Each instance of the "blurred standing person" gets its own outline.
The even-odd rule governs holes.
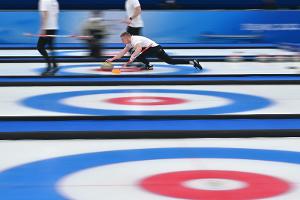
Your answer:
[[[107,35],[106,32],[106,26],[105,26],[103,18],[101,16],[101,12],[99,11],[92,11],[91,15],[88,19],[84,24],[82,28],[82,35],[85,36],[92,36],[89,38],[85,40],[88,44],[90,51],[90,56],[93,57],[97,58],[101,56],[103,47],[102,46],[102,42],[103,38]]]
[[[144,22],[143,22],[141,14],[142,12],[141,6],[139,0],[126,0],[125,5],[125,9],[127,14],[127,18],[125,21],[125,22],[128,26],[127,27],[127,32],[131,34],[132,35],[142,35],[142,29],[144,26]]]
[[[58,66],[56,62],[53,54],[54,52],[54,41],[55,37],[43,37],[42,35],[51,35],[55,36],[57,32],[58,28],[58,26],[59,4],[57,0],[39,0],[39,4],[40,20],[40,32],[41,36],[40,37],[38,41],[37,48],[40,53],[44,58],[46,60],[47,66],[46,70],[44,71],[42,75],[46,75],[52,71],[53,71],[57,70]],[[46,48],[47,44],[52,56],[49,56],[48,52],[47,52]]]

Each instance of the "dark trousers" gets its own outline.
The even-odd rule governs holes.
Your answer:
[[[127,28],[127,32],[131,34],[132,35],[142,35],[142,27],[132,27],[128,26]]]
[[[104,37],[105,36],[102,29],[100,29],[92,28],[88,30],[90,36],[92,36],[93,37],[87,40],[87,41],[90,51],[90,56],[93,57],[97,58],[101,56],[102,54],[102,48],[103,50],[102,44],[102,40]]]
[[[93,57],[97,58],[101,56],[102,54],[102,46],[99,40],[97,39],[93,39],[95,38],[87,40],[87,42],[89,46],[90,52],[90,56]]]
[[[150,63],[147,59],[147,57],[156,57],[165,62],[172,65],[183,64],[190,64],[190,62],[189,60],[179,59],[174,59],[168,55],[160,45],[159,46],[153,47],[151,47],[143,53],[137,57],[137,60],[143,63],[147,66],[151,65],[150,64]]]
[[[57,64],[55,60],[54,56],[49,56],[47,50],[46,51],[46,47],[48,44],[48,48],[51,52],[53,55],[54,49],[54,37],[40,37],[38,41],[37,48],[41,55],[43,56],[47,63],[49,69],[50,68],[52,63],[53,67],[57,67]],[[46,35],[56,35],[56,30],[46,30]]]

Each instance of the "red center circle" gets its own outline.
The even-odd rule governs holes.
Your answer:
[[[136,96],[132,97],[127,97],[113,98],[106,100],[106,102],[114,104],[127,105],[150,106],[167,105],[171,105],[184,103],[188,101],[186,100],[177,98],[165,97],[144,96],[143,96]]]
[[[277,196],[287,192],[291,189],[291,185],[285,181],[271,176],[245,172],[231,171],[203,170],[196,171],[188,171],[176,172],[160,174],[143,179],[139,184],[144,189],[150,192],[161,195],[170,197],[187,199],[222,200],[241,200],[252,199],[267,198]],[[248,187],[230,190],[207,190],[195,189],[184,186],[185,182],[198,179],[224,179],[238,181],[246,183]]]

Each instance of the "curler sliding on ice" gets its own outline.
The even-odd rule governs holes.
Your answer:
[[[123,57],[123,56],[133,48],[134,52],[127,63],[125,63],[123,67],[126,67],[128,64],[134,62],[132,61],[137,61],[141,62],[145,64],[145,69],[148,70],[153,70],[153,67],[148,60],[147,57],[156,57],[165,62],[172,65],[183,64],[190,64],[194,66],[198,71],[202,70],[202,66],[200,65],[199,61],[195,59],[193,60],[178,59],[174,59],[167,54],[161,46],[152,40],[148,38],[141,36],[134,36],[127,32],[125,32],[120,35],[122,42],[126,45],[124,49],[120,51],[117,55],[112,58],[106,60],[106,62],[112,62]]]

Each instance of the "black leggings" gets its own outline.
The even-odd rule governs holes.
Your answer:
[[[141,31],[142,29],[142,27],[132,27],[128,26],[127,28],[127,32],[131,34],[132,35],[142,35]]]
[[[52,54],[54,51],[54,37],[40,37],[38,41],[37,48],[40,53],[45,59],[48,65],[48,67],[50,67],[52,63],[55,68],[57,65],[55,60],[53,56],[51,57],[49,56],[47,51],[46,49],[46,45],[48,45],[48,47]],[[46,35],[56,35],[56,30],[46,30]]]
[[[95,58],[99,58],[102,54],[102,47],[101,42],[97,39],[93,39],[95,38],[87,40],[87,42],[89,46],[90,52],[90,56]]]
[[[180,64],[190,64],[190,62],[189,60],[179,59],[174,59],[168,55],[160,45],[159,46],[153,47],[150,48],[143,53],[137,57],[137,60],[143,63],[148,66],[150,65],[150,63],[147,59],[147,57],[156,57],[165,62],[169,64],[175,65]]]

